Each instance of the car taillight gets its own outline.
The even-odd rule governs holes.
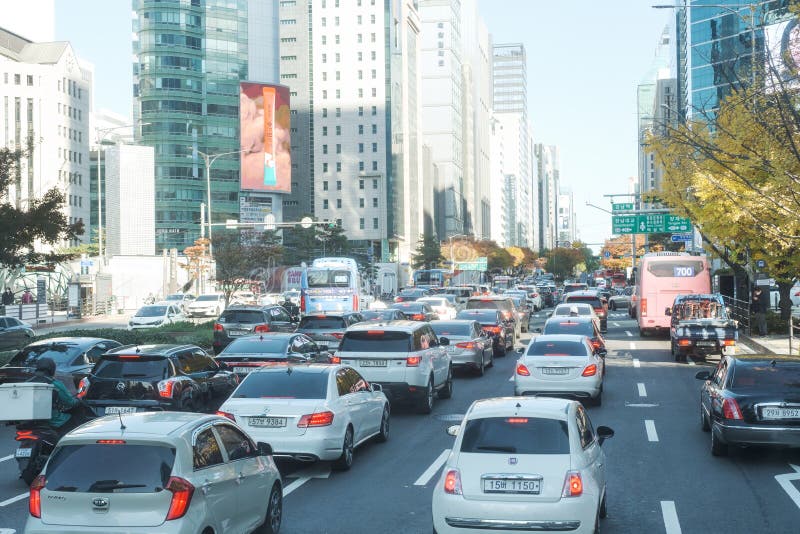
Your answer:
[[[233,414],[225,411],[218,410],[217,412],[216,410],[216,415],[220,416],[225,417],[235,422],[235,418]]]
[[[579,471],[569,471],[566,476],[562,492],[562,497],[576,497],[582,495],[583,489],[582,479]]]
[[[224,331],[224,327],[219,323],[214,322],[213,329],[216,332],[222,332]]]
[[[299,305],[301,313],[306,311],[306,298],[304,294],[301,294],[300,299],[300,305]]]
[[[257,325],[254,329],[254,333],[265,333],[270,332],[270,326],[267,324],[259,324],[261,325]]]
[[[723,411],[723,415],[725,419],[739,420],[743,420],[742,414],[737,401],[732,398],[724,398],[722,407]]]
[[[83,377],[79,383],[78,388],[76,395],[77,398],[83,398],[87,394],[90,383],[87,377]]]
[[[336,338],[341,340],[342,338],[343,340],[344,333],[342,332],[336,332],[329,334]]]
[[[477,345],[473,342],[460,342],[455,344],[456,348],[469,349],[474,349]]]
[[[591,364],[587,366],[583,369],[582,376],[584,377],[595,376],[597,372],[597,368],[596,364]]]
[[[164,489],[172,492],[172,497],[166,519],[167,521],[181,518],[185,515],[189,507],[195,487],[185,479],[177,477],[170,477]]]
[[[604,308],[600,307],[602,308],[594,308],[594,310],[598,316],[602,316],[605,315],[605,311]]]
[[[353,311],[358,311],[359,309],[359,300],[358,295],[353,295],[352,304],[353,302]]]
[[[594,349],[599,349],[601,346],[601,344],[599,340],[597,339],[593,339],[591,342],[592,345]]]
[[[647,316],[647,299],[645,298],[641,298],[640,301],[639,308],[639,312],[642,317]]]
[[[677,341],[677,345],[683,347],[691,346],[692,343],[691,339],[678,339]]]
[[[726,346],[735,346],[735,340],[731,339],[726,339],[724,340],[723,341],[723,345]]]
[[[17,430],[16,432],[15,441],[34,440],[38,440],[38,436],[35,435],[32,430]]]
[[[169,379],[159,381],[157,385],[158,391],[160,396],[164,398],[172,398],[176,388],[177,379],[171,378]]]
[[[523,364],[519,363],[516,368],[516,374],[517,374],[521,376],[530,376],[530,372],[528,368]]]
[[[102,444],[113,445],[126,444],[126,440],[112,439],[102,439],[100,440],[96,440],[97,445],[98,444]]]
[[[420,321],[424,320],[425,316],[422,314],[413,314],[411,317],[412,320]]]
[[[403,300],[403,298],[398,296],[396,297],[394,297],[394,302],[402,302]]]
[[[462,489],[461,484],[460,475],[459,471],[455,469],[450,469],[447,473],[444,480],[444,488],[445,493],[453,495],[462,495]]]
[[[45,477],[42,475],[38,475],[33,481],[30,487],[29,504],[29,512],[32,517],[41,518],[41,494],[40,496],[41,489],[45,487],[46,481]]]
[[[330,356],[329,357],[329,362],[332,364],[337,364],[341,363],[341,357],[332,355]]]
[[[421,356],[417,355],[411,355],[413,356],[408,356],[406,359],[406,366],[409,367],[415,367],[420,365],[421,360]]]
[[[489,333],[497,335],[501,333],[502,329],[498,326],[487,326],[489,327],[484,327],[483,330]]]
[[[334,412],[329,411],[303,415],[300,419],[297,425],[300,428],[327,426],[332,424],[334,417]]]

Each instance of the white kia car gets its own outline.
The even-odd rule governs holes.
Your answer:
[[[582,400],[598,406],[602,403],[605,349],[594,349],[589,337],[580,335],[555,334],[551,335],[541,335],[531,340],[528,347],[520,349],[521,355],[515,368],[514,385],[516,395],[538,395],[565,396]]]
[[[432,502],[433,532],[440,534],[472,533],[478,531],[506,532],[535,531],[566,531],[577,534],[598,532],[600,519],[606,517],[606,457],[600,445],[614,434],[610,428],[601,426],[595,431],[585,409],[575,400],[507,397],[478,400],[470,406],[461,424],[448,428],[448,433],[457,437],[433,493]]]
[[[373,437],[382,442],[388,440],[390,408],[388,400],[379,386],[368,383],[359,373],[349,366],[313,364],[308,366],[295,366],[280,368],[263,368],[249,374],[220,408],[217,413],[239,423],[255,438],[270,443],[276,456],[287,456],[301,461],[334,460],[334,468],[347,471],[353,463],[353,449]]]
[[[181,321],[185,321],[186,317],[177,305],[163,303],[143,306],[132,316],[128,323],[128,330],[155,328]]]
[[[204,294],[199,296],[186,306],[187,315],[191,317],[198,317],[209,316],[218,317],[225,308],[225,304],[224,295],[220,294]]]

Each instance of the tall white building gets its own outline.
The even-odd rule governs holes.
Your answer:
[[[505,176],[503,172],[505,148],[503,142],[505,138],[502,131],[504,125],[493,116],[490,123],[491,129],[490,199],[491,205],[491,220],[490,239],[494,241],[501,247],[505,247],[508,228],[508,215],[509,211],[506,203],[505,184]]]
[[[542,248],[551,249],[557,245],[558,236],[557,232],[558,224],[557,218],[558,208],[559,174],[559,151],[557,146],[540,144],[534,146],[537,165],[539,204],[539,240]]]
[[[105,242],[104,248],[106,256],[123,255],[155,255],[155,222],[154,147],[119,144],[104,148],[104,161],[106,226],[104,230]]]
[[[92,107],[93,67],[79,60],[68,42],[35,43],[0,27],[0,146],[29,148],[29,154],[24,158],[15,182],[10,191],[10,200],[18,206],[23,206],[32,199],[41,197],[44,192],[54,187],[62,191],[66,199],[65,212],[70,222],[83,221],[88,224],[90,204],[89,187],[90,113]],[[88,242],[90,235],[87,231],[78,241]]]
[[[572,243],[577,240],[576,218],[574,206],[574,197],[570,188],[562,186],[558,195],[557,210],[557,237],[559,242],[564,243]]]

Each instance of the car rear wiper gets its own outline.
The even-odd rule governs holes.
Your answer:
[[[89,491],[107,491],[117,489],[137,488],[146,487],[146,484],[129,484],[110,482],[98,482],[89,487]]]
[[[147,374],[137,373],[124,373],[126,374],[122,374],[123,379],[124,378],[139,377],[144,377],[148,376]]]
[[[501,452],[514,453],[516,452],[517,448],[512,446],[492,445],[487,445],[483,446],[479,446],[475,449],[481,450]]]

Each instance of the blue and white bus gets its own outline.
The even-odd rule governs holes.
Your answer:
[[[301,274],[300,303],[301,312],[305,314],[346,311],[359,311],[363,305],[360,294],[361,290],[361,279],[356,261],[352,258],[336,257],[314,259],[311,266],[305,268]]]

